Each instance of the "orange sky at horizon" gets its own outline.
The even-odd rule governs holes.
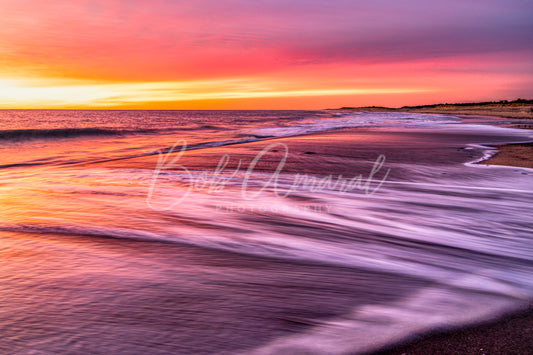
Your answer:
[[[530,16],[533,6],[523,1],[489,1],[485,3],[452,1],[440,2],[424,7],[412,0],[399,4],[381,0],[371,4],[345,1],[299,1],[289,4],[279,1],[260,1],[253,3],[238,0],[223,2],[203,0],[193,4],[182,1],[115,1],[53,0],[46,3],[29,0],[0,0],[4,28],[0,34],[0,108],[191,109],[319,109],[346,106],[399,106],[437,103],[533,98],[533,54]]]

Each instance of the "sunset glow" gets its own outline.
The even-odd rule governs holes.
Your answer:
[[[529,2],[516,0],[511,3],[500,1],[448,1],[425,8],[416,1],[392,2],[383,0],[365,3],[344,1],[220,1],[204,0],[191,3],[183,1],[68,1],[0,0],[2,27],[0,34],[0,108],[166,108],[209,109],[320,108],[344,106],[380,105],[395,106],[440,102],[508,99],[533,96],[533,5]]]

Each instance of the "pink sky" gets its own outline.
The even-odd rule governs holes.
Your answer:
[[[206,0],[194,1],[161,0],[151,1],[68,1],[0,0],[2,27],[0,31],[0,108],[76,107],[173,108],[300,108],[304,109],[364,105],[398,106],[440,102],[533,98],[533,4],[529,1],[400,1],[378,0],[365,2],[341,0],[317,1],[239,1]]]

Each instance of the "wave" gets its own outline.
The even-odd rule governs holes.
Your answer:
[[[93,237],[139,241],[152,242],[167,242],[176,243],[176,241],[161,235],[147,232],[137,231],[133,231],[129,229],[113,228],[83,226],[63,225],[65,226],[16,224],[14,225],[4,225],[0,226],[0,231],[9,232],[33,234],[44,235],[49,234]]]
[[[130,134],[149,133],[155,133],[161,131],[158,129],[143,129],[135,130],[113,129],[88,127],[86,128],[67,128],[45,129],[27,129],[5,130],[0,130],[0,140],[15,141],[23,141],[35,139],[52,139],[71,138],[87,136],[118,136]]]
[[[270,127],[255,129],[251,134],[255,136],[268,137],[274,136],[278,137],[291,136],[325,131],[339,129],[369,127],[391,127],[395,126],[402,127],[412,127],[456,123],[459,118],[449,115],[427,114],[401,113],[402,112],[387,113],[382,113],[374,112],[372,113],[362,112],[356,113],[342,114],[334,114],[327,118],[319,118],[303,119],[292,123],[288,125],[279,125],[276,127]]]
[[[399,113],[386,115],[377,113],[368,114],[354,113],[328,113],[326,117],[303,117],[299,120],[288,122],[281,120],[273,121],[271,127],[258,128],[254,129],[246,128],[242,130],[238,129],[239,133],[259,138],[288,136],[342,128],[352,128],[379,125],[411,125],[433,123],[449,123],[455,120],[449,116]],[[0,141],[22,141],[34,139],[48,139],[67,138],[87,136],[108,136],[134,134],[166,132],[175,131],[193,131],[214,130],[218,131],[235,130],[234,126],[223,124],[214,124],[206,122],[187,124],[183,122],[178,122],[171,126],[153,128],[149,127],[137,127],[138,123],[128,128],[124,127],[108,128],[104,127],[52,128],[43,129],[39,128],[0,130]]]
[[[417,339],[417,335],[443,332],[469,325],[471,326],[498,319],[504,315],[527,309],[527,302],[472,292],[460,292],[456,290],[438,287],[426,287],[407,298],[391,304],[369,304],[353,308],[352,311],[339,317],[323,321],[301,333],[278,338],[260,347],[248,352],[259,355],[266,355],[288,353],[360,354],[369,354],[390,346]]]
[[[187,145],[179,145],[178,143],[171,147],[167,146],[156,150],[141,153],[101,159],[89,160],[85,159],[59,162],[55,160],[51,162],[21,162],[17,163],[0,165],[0,169],[19,167],[49,165],[62,165],[91,164],[125,160],[163,154],[169,154],[184,151],[204,149],[232,145],[248,143],[277,137],[259,137],[246,135],[245,138],[232,140],[210,141]],[[1,133],[8,132],[15,132],[13,131],[0,131],[0,141],[11,139],[16,141],[45,138],[64,138],[77,137],[91,135],[95,136],[100,135],[120,135],[125,134],[124,131],[118,131],[98,129],[76,129],[72,133],[70,129],[60,129],[56,130],[20,130],[29,132],[25,137],[23,133],[18,133],[19,138],[5,138]],[[11,135],[7,134],[6,137],[17,137],[16,133]],[[128,131],[129,133],[138,132],[145,132],[143,131]]]
[[[4,130],[0,131],[0,140],[17,140],[17,141],[33,139],[52,138],[65,138],[83,136],[113,135],[122,135],[124,131],[98,128],[60,128],[58,129],[30,129]]]

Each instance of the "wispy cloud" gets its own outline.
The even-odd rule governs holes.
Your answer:
[[[95,81],[130,83],[130,92],[139,83],[172,82],[175,88],[178,81],[195,82],[214,80],[255,80],[253,87],[266,86],[276,77],[275,92],[289,95],[357,95],[370,89],[409,92],[416,94],[415,89],[433,87],[433,91],[445,92],[469,82],[483,68],[485,74],[493,79],[494,84],[484,90],[482,96],[497,96],[509,90],[501,76],[506,75],[509,86],[519,77],[530,77],[531,70],[517,71],[513,63],[519,62],[523,68],[533,68],[533,2],[520,0],[462,0],[421,2],[413,0],[397,1],[302,0],[288,1],[270,0],[190,1],[168,0],[139,1],[113,0],[52,0],[45,2],[34,0],[0,0],[3,27],[0,36],[0,79],[57,78],[83,80],[93,89],[74,90],[69,102],[80,102],[85,92],[88,103],[103,95],[93,91]],[[442,67],[432,72],[428,70],[434,63],[450,63],[454,64],[453,72],[465,74],[455,77],[454,83],[442,75]],[[252,97],[258,93],[228,89],[211,94],[215,97]],[[37,94],[37,89],[26,87],[28,101]],[[335,88],[327,84],[333,81],[347,81],[343,86]],[[194,97],[194,90],[182,93],[180,97]],[[533,95],[531,89],[524,91],[523,96]],[[360,81],[366,81],[367,85],[359,87]],[[97,88],[106,93],[107,86]],[[164,94],[160,101],[172,95]]]

